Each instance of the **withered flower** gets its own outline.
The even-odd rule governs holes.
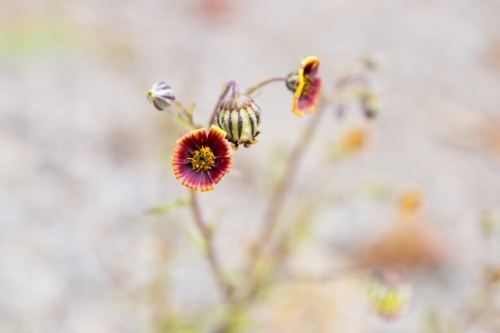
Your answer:
[[[309,56],[302,61],[301,64],[302,68],[289,74],[286,80],[286,85],[288,89],[294,93],[293,106],[292,111],[297,115],[301,117],[316,110],[319,102],[319,95],[322,85],[322,78],[318,75],[319,59],[315,56]]]

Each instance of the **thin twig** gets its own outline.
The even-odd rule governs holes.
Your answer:
[[[215,251],[213,241],[212,233],[211,231],[203,220],[200,209],[197,196],[197,192],[191,190],[191,204],[194,216],[194,220],[204,239],[207,253],[207,257],[211,268],[218,281],[220,287],[226,300],[229,301],[231,300],[232,288],[225,278],[223,274],[217,257]]]
[[[292,152],[288,160],[287,167],[282,178],[277,185],[267,205],[264,221],[263,228],[259,237],[259,241],[251,253],[247,271],[250,276],[255,279],[256,268],[260,259],[268,244],[274,230],[277,225],[279,215],[284,205],[287,193],[297,173],[300,161],[309,145],[325,111],[327,103],[321,103],[319,107],[308,124],[301,139],[297,143]],[[254,281],[254,285],[251,287],[246,296],[247,298],[244,302],[250,303],[254,297],[258,295],[259,285],[260,281]]]
[[[287,79],[280,77],[274,77],[276,78],[272,78],[265,80],[258,84],[247,89],[246,91],[246,95],[250,95],[257,90],[266,85],[270,83],[275,82],[285,81]]]
[[[285,172],[282,178],[277,185],[267,205],[264,221],[264,226],[260,236],[258,239],[260,240],[256,250],[256,258],[260,255],[262,251],[266,248],[272,234],[277,224],[279,215],[285,202],[286,195],[297,173],[300,161],[310,143],[323,115],[327,105],[323,103],[315,113],[305,129],[302,139],[299,140],[293,150],[289,158]]]
[[[217,102],[210,118],[207,130],[210,130],[211,127],[214,123],[215,119],[219,106],[220,102],[224,99],[232,85],[227,83],[226,84],[222,92],[221,93]]]

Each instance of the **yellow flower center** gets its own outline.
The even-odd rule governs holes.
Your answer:
[[[187,159],[191,160],[192,165],[193,169],[197,172],[207,171],[211,169],[215,163],[216,158],[213,153],[209,147],[203,147],[200,149],[195,151],[193,157]]]
[[[307,95],[310,93],[311,89],[311,85],[313,81],[313,79],[308,75],[304,75],[303,80],[304,78],[304,85],[301,94],[301,96]]]

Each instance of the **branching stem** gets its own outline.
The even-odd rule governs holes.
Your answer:
[[[311,142],[315,132],[326,109],[327,103],[323,102],[319,106],[306,128],[301,139],[297,143],[293,149],[288,160],[286,169],[283,176],[276,186],[272,195],[268,202],[266,210],[262,229],[258,239],[259,240],[251,254],[247,271],[254,281],[247,295],[245,302],[250,303],[258,295],[260,280],[256,277],[258,264],[267,248],[272,235],[277,225],[279,217],[285,203],[286,195],[290,188],[297,173],[299,165],[307,149]]]
[[[221,93],[210,118],[207,130],[210,130],[211,126],[214,124],[218,109],[221,102],[226,96],[232,86],[234,91],[234,86],[235,82],[231,80],[226,83]]]
[[[279,77],[274,77],[276,78],[272,78],[265,80],[258,84],[247,89],[246,91],[246,95],[250,95],[259,89],[268,84],[275,82],[282,82],[286,80],[285,78]]]
[[[204,221],[201,212],[199,205],[197,192],[193,191],[190,191],[191,195],[191,205],[193,212],[195,223],[198,228],[204,239],[206,248],[207,256],[211,269],[217,280],[224,297],[227,301],[231,301],[232,293],[232,287],[226,280],[222,271],[217,257],[215,251],[213,241],[212,232]]]

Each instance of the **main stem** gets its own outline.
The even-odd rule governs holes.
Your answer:
[[[220,103],[225,97],[229,91],[230,88],[234,86],[235,82],[231,80],[227,82],[223,90],[220,95],[218,100],[213,111],[209,121],[208,128],[207,130],[209,131],[211,127],[215,120],[219,106]]]
[[[203,219],[199,205],[198,201],[197,192],[193,191],[190,191],[191,195],[191,204],[194,216],[194,220],[204,239],[206,247],[207,255],[208,260],[212,271],[216,277],[219,285],[223,293],[225,299],[229,301],[231,300],[231,295],[232,289],[225,278],[223,274],[217,257],[215,251],[213,241],[212,232],[207,226]]]
[[[231,302],[232,300],[232,287],[224,277],[214,248],[213,241],[212,232],[207,226],[203,219],[199,205],[198,198],[198,194],[196,191],[190,190],[191,198],[191,205],[193,212],[195,222],[203,237],[206,245],[207,256],[211,269],[217,280],[226,301]],[[218,109],[220,103],[225,97],[229,91],[230,88],[234,86],[234,81],[229,81],[225,86],[219,97],[211,116],[208,126],[208,132],[214,122]]]
[[[297,173],[300,162],[306,150],[310,143],[323,115],[326,108],[326,103],[322,103],[317,111],[313,115],[304,132],[302,139],[298,141],[289,158],[286,169],[282,178],[278,183],[267,205],[262,232],[258,238],[259,241],[251,258],[249,269],[252,271],[263,252],[267,247],[273,232],[277,225],[279,215],[284,205],[287,193],[290,188]]]

